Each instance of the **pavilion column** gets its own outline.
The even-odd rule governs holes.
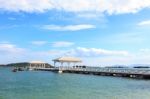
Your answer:
[[[54,68],[56,64],[56,61],[54,61]]]
[[[70,67],[70,63],[72,66],[72,62],[75,66],[77,64],[75,63],[81,62],[81,60],[77,58],[71,57],[62,57],[52,60],[54,61],[54,65],[55,67],[55,63],[58,62],[61,64],[58,66],[63,67],[63,63],[65,62],[67,66],[65,67]]]
[[[46,64],[44,62],[44,68],[46,68]]]
[[[66,62],[68,63],[68,68],[70,66],[70,62]]]
[[[61,66],[63,67],[63,62],[61,62]]]
[[[76,62],[74,62],[74,67],[76,64]]]

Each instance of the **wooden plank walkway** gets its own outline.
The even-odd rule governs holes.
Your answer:
[[[55,67],[57,68],[37,68],[34,70],[50,71],[64,73],[70,73],[85,74],[90,74],[95,75],[108,76],[123,77],[127,77],[141,79],[150,79],[150,69],[143,69],[127,68],[97,68],[95,67],[81,68],[65,67],[59,67],[61,68]]]

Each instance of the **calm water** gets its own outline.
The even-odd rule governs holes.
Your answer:
[[[94,76],[87,75],[73,74],[59,74],[50,72],[34,71],[26,71],[13,73],[10,68],[0,68],[0,99],[150,99],[150,80],[136,80],[123,78],[115,77]]]

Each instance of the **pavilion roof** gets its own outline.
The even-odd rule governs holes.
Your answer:
[[[29,63],[34,63],[32,64],[36,63],[40,63],[38,64],[46,63],[42,61],[32,61]]]
[[[59,57],[61,58],[57,58],[52,61],[59,62],[82,62],[81,59],[74,57]]]

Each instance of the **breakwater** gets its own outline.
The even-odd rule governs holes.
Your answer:
[[[85,68],[81,68],[65,67],[57,67],[53,68],[36,68],[35,70],[49,71],[61,73],[69,73],[84,74],[94,75],[105,76],[109,76],[122,77],[126,77],[138,79],[150,79],[150,69],[141,69],[125,68],[99,68],[91,67]]]

